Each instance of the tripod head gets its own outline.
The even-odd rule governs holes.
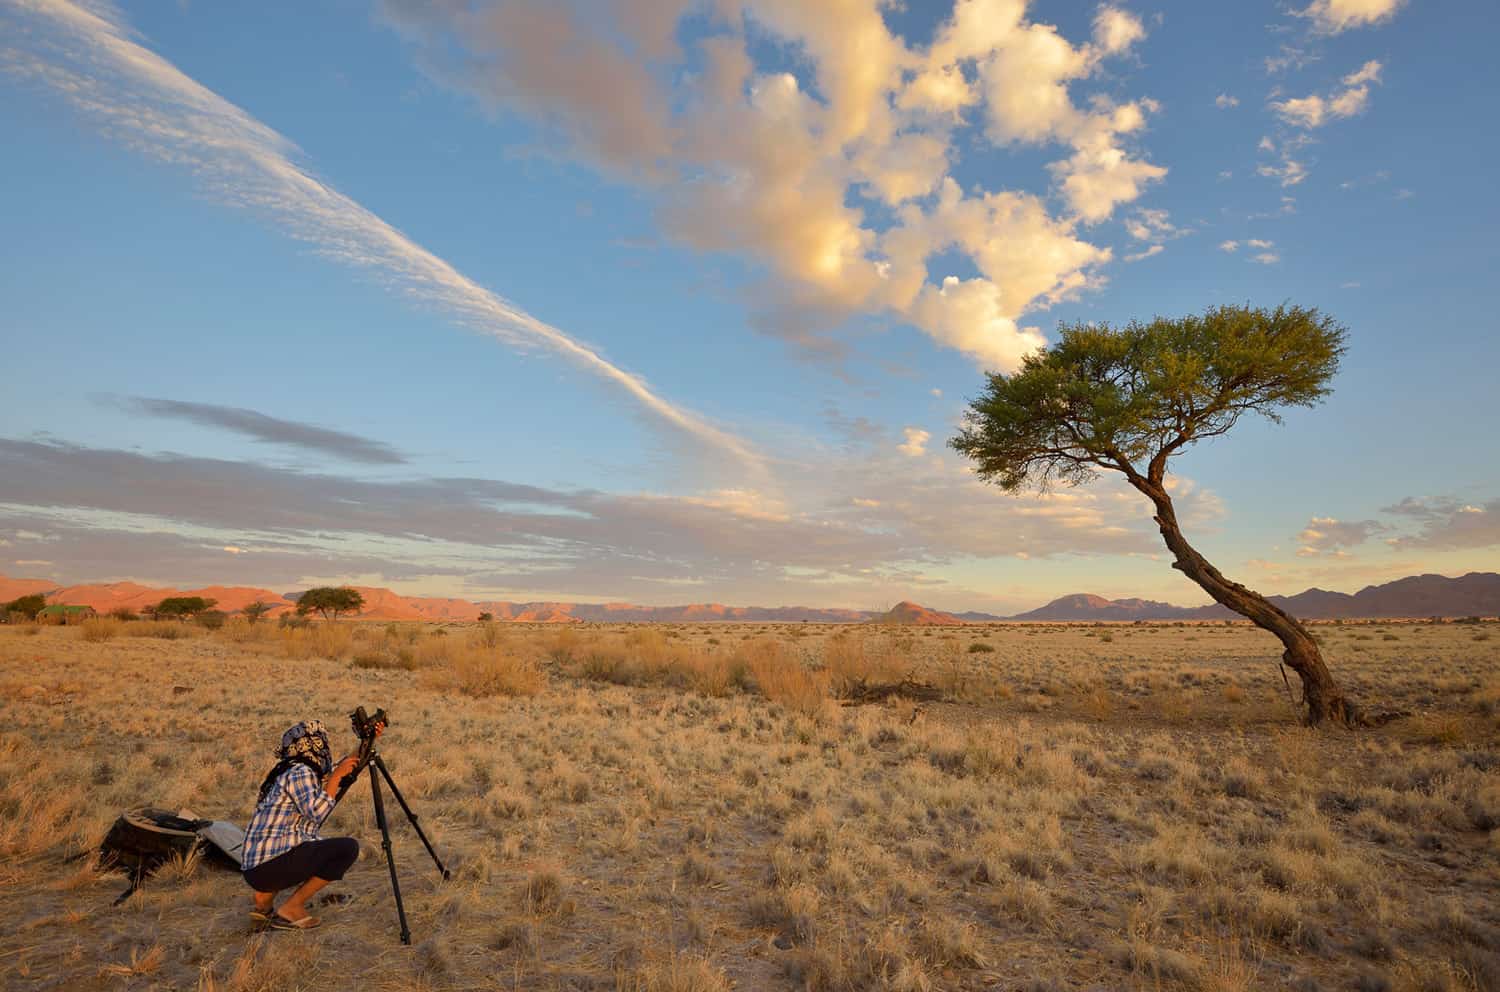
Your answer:
[[[376,755],[375,744],[380,731],[391,723],[384,709],[380,708],[372,715],[367,713],[363,706],[359,706],[350,714],[351,724],[360,741],[355,768],[341,779],[336,801],[342,799],[343,795],[357,780],[360,774]]]

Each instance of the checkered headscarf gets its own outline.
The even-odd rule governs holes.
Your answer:
[[[332,767],[331,747],[324,725],[320,720],[306,720],[288,729],[282,736],[280,744],[276,752],[278,759],[285,761],[302,761],[315,766],[320,775],[327,775]]]
[[[318,720],[305,720],[290,728],[282,735],[281,742],[275,752],[278,761],[264,779],[259,791],[257,803],[265,801],[275,783],[286,770],[297,764],[303,764],[315,770],[320,777],[328,775],[333,765],[329,740],[323,723]]]

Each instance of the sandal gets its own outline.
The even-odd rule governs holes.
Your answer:
[[[252,922],[260,924],[268,923],[274,913],[274,908],[264,911],[252,907],[249,912],[249,916]]]
[[[291,920],[283,916],[278,911],[270,915],[269,923],[270,929],[285,930],[309,930],[317,928],[320,924],[320,919],[311,915],[306,915],[296,920]]]

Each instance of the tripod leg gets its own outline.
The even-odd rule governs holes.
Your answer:
[[[382,836],[382,845],[389,869],[392,888],[398,912],[401,942],[405,945],[411,945],[410,934],[400,891],[390,835],[378,776],[371,774],[370,779],[372,786],[373,805],[377,824]]]
[[[407,804],[380,756],[376,753],[371,760],[385,780],[406,816],[418,835],[445,881],[450,878],[450,872],[443,864],[418,821],[418,817]]]

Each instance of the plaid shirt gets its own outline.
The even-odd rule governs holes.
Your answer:
[[[317,830],[335,808],[335,802],[324,789],[316,773],[309,766],[298,763],[287,769],[276,781],[264,800],[259,803],[247,827],[242,854],[242,870],[248,870],[271,860],[305,842],[318,839]]]

